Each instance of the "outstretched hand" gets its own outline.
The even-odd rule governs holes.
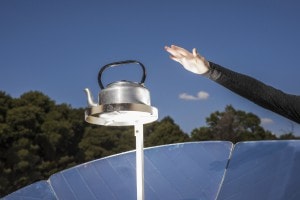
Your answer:
[[[192,53],[183,48],[173,45],[169,46],[171,47],[165,46],[165,50],[171,54],[170,57],[173,60],[180,63],[185,69],[194,73],[198,74],[202,74],[206,73],[209,69],[209,62],[203,57],[199,54],[198,55],[197,51],[195,47],[192,51]]]

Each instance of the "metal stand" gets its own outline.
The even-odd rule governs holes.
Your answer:
[[[144,154],[143,150],[144,146],[143,137],[143,124],[138,123],[134,125],[136,140],[136,175],[137,193],[137,200],[144,200]]]

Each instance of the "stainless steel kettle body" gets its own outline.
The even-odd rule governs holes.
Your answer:
[[[144,83],[146,76],[146,72],[145,68],[143,64],[137,61],[131,60],[127,60],[129,61],[124,61],[112,63],[108,64],[101,68],[98,75],[98,82],[101,89],[102,89],[99,94],[99,105],[116,104],[126,103],[131,104],[140,104],[151,105],[150,96],[149,90],[144,87]],[[124,80],[115,82],[108,84],[106,88],[104,88],[101,77],[102,77],[102,73],[108,68],[126,64],[130,64],[132,63],[139,64],[141,67],[143,71],[143,75],[140,83],[128,81]]]
[[[152,122],[158,119],[158,112],[157,108],[151,106],[150,97],[150,92],[144,87],[144,83],[146,76],[146,72],[145,68],[143,64],[137,61],[133,60],[127,60],[129,61],[124,61],[112,63],[108,64],[101,68],[98,74],[98,82],[101,89],[99,93],[99,98],[98,102],[94,102],[90,91],[88,88],[84,88],[87,95],[88,107],[85,111],[85,120],[90,123],[94,124],[110,126],[129,126],[139,124],[144,124]],[[128,64],[133,64],[139,64],[143,71],[142,79],[139,83],[124,80],[115,82],[108,84],[106,88],[103,86],[102,79],[102,73],[108,68],[121,65]]]

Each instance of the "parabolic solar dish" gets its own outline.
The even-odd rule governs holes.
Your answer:
[[[220,141],[197,142],[176,144],[154,147],[145,149],[145,199],[154,200],[162,199],[183,200],[270,200],[300,200],[300,141],[268,141],[242,142],[234,145],[230,142]],[[39,199],[48,200],[61,199],[66,200],[70,199],[86,200],[107,199],[112,200],[116,199],[136,200],[135,150],[85,163],[52,175],[47,181],[41,181],[23,188],[3,198],[3,200],[32,200]]]

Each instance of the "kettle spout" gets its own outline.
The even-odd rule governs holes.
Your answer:
[[[87,102],[89,107],[94,107],[99,105],[93,101],[93,97],[89,89],[87,88],[84,89],[84,90],[87,96]]]

